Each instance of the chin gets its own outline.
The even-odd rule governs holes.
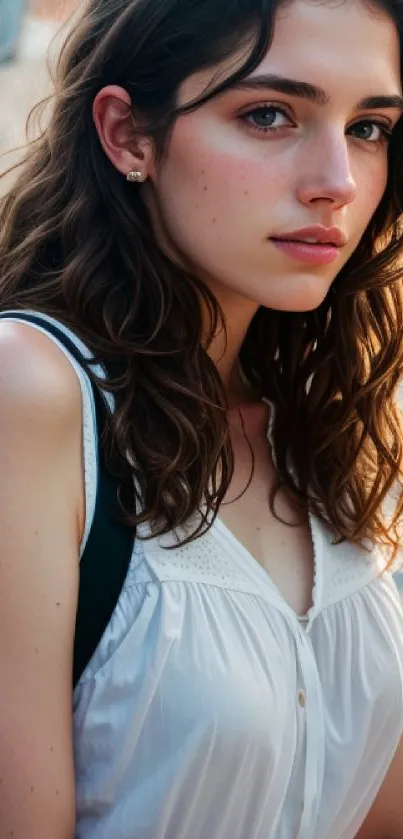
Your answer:
[[[300,313],[313,311],[319,307],[325,300],[331,287],[333,280],[329,282],[317,277],[309,276],[304,282],[304,278],[299,277],[296,282],[294,277],[290,283],[285,280],[279,293],[274,300],[272,295],[270,302],[266,301],[262,305],[279,311]]]
[[[325,295],[319,298],[318,297],[314,300],[299,301],[284,307],[278,307],[278,311],[292,312],[297,313],[312,312],[319,308],[324,301],[327,295]]]

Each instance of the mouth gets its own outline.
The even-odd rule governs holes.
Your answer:
[[[270,240],[275,247],[291,258],[303,263],[320,266],[329,264],[335,261],[340,255],[342,248],[346,243],[346,238],[342,231],[337,228],[333,228],[327,229],[319,226],[277,236],[270,237]]]
[[[274,245],[278,249],[293,259],[302,263],[319,266],[327,265],[335,261],[340,256],[340,249],[332,244],[310,242],[299,240],[292,240],[276,238],[269,239]]]

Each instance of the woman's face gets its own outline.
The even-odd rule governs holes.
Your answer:
[[[402,114],[399,41],[394,22],[381,10],[356,0],[334,4],[297,0],[279,9],[272,46],[261,64],[245,82],[177,120],[163,167],[152,173],[145,192],[159,242],[177,259],[191,267],[224,303],[230,300],[282,310],[303,311],[314,309],[323,301],[335,277],[356,248],[383,195],[387,179],[387,136]],[[217,68],[190,77],[180,90],[180,104],[188,103],[203,92],[217,72]],[[218,70],[226,77],[234,70],[234,60]],[[315,240],[301,245],[302,239]]]

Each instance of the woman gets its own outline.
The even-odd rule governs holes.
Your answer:
[[[403,614],[388,568],[397,549],[402,500],[387,522],[382,515],[384,500],[402,474],[401,426],[394,400],[403,360],[400,219],[403,199],[400,5],[347,1],[341,4],[247,0],[89,0],[60,58],[51,123],[31,149],[0,210],[1,309],[41,313],[42,327],[12,315],[0,323],[1,558],[0,617],[1,656],[0,829],[1,837],[121,839],[399,839],[403,834]],[[134,543],[130,565],[113,616],[76,689],[71,715],[71,671],[79,562],[92,520],[97,483],[97,432],[90,386],[95,381],[108,392],[111,414],[99,442],[102,463],[119,479]],[[103,366],[83,370],[50,331],[53,325]]]

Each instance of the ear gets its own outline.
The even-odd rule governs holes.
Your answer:
[[[125,89],[118,86],[109,85],[98,92],[93,104],[93,118],[100,141],[106,155],[118,171],[123,175],[127,176],[129,172],[136,171],[141,172],[145,181],[152,174],[154,161],[152,142],[149,138],[136,135],[134,118],[132,113],[130,96]]]

